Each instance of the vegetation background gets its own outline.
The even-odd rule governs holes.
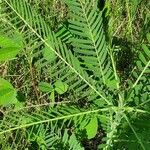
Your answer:
[[[5,150],[75,150],[97,150],[101,149],[130,150],[140,149],[149,150],[150,144],[150,61],[150,27],[150,0],[144,0],[73,0],[1,0],[0,3],[0,149]],[[98,62],[102,68],[99,70]],[[96,49],[96,55],[92,51]]]

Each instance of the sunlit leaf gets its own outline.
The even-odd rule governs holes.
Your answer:
[[[0,105],[6,106],[5,105],[17,103],[17,98],[16,100],[17,92],[16,91],[10,83],[6,80],[2,78],[0,78]]]
[[[98,121],[96,116],[92,118],[91,119],[89,123],[86,127],[86,131],[87,133],[88,139],[90,139],[94,138],[97,133],[98,127]]]
[[[0,35],[0,61],[6,61],[15,57],[19,52],[22,48],[23,44],[22,43],[21,37],[20,39],[18,38],[13,37],[15,38],[9,38],[3,35]]]
[[[59,80],[55,82],[55,89],[58,94],[64,94],[68,89],[68,85],[65,83]]]

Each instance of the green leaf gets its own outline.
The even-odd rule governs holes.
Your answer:
[[[17,38],[14,37],[13,39],[6,37],[2,35],[0,35],[0,61],[6,61],[15,57],[19,52],[23,46],[22,41],[21,39]]]
[[[96,116],[95,116],[92,118],[91,119],[89,123],[86,127],[86,131],[87,133],[88,139],[90,139],[94,138],[97,133],[98,127],[98,121]]]
[[[50,48],[46,47],[44,49],[44,54],[43,54],[45,59],[50,62],[54,61],[56,59],[56,55],[54,51],[50,50]]]
[[[147,36],[148,41],[150,44],[150,33],[148,33]]]
[[[19,110],[23,108],[25,106],[25,102],[21,101],[20,102],[17,98],[17,102],[15,104],[15,110]]]
[[[64,144],[66,144],[68,140],[69,136],[68,135],[68,131],[69,130],[65,129],[64,134],[62,140]]]
[[[64,94],[68,89],[68,85],[65,83],[59,80],[57,81],[56,81],[54,85],[55,85],[55,91],[59,94]]]
[[[52,102],[55,102],[55,94],[54,90],[53,90],[50,95],[49,98]]]
[[[116,89],[117,89],[117,81],[114,79],[107,79],[106,81],[106,85],[113,90]]]
[[[4,79],[0,78],[0,107],[1,105],[5,106],[10,104],[14,104],[17,103],[17,98],[16,100],[17,92],[16,91],[10,83]]]
[[[48,83],[44,82],[40,82],[38,88],[39,86],[40,91],[43,92],[51,92],[53,90],[53,86]]]
[[[147,56],[150,57],[150,51],[146,45],[144,44],[142,44],[142,47]]]

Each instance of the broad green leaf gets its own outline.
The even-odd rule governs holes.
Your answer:
[[[54,85],[55,85],[55,91],[59,94],[64,94],[68,89],[68,85],[65,83],[59,80],[57,81],[56,81]]]
[[[104,107],[106,103],[104,100],[100,98],[101,99],[97,99],[93,101],[94,103],[95,104],[100,107]]]
[[[106,84],[109,88],[113,89],[117,89],[117,81],[114,79],[108,79],[106,80]]]
[[[39,86],[40,91],[43,92],[51,92],[53,90],[53,86],[48,83],[44,82],[40,82],[38,88]]]
[[[11,38],[5,37],[4,35],[0,35],[0,61],[6,61],[15,57],[19,52],[23,46],[21,38],[15,38],[17,37]]]
[[[89,123],[86,127],[87,128],[85,128],[87,133],[88,139],[90,139],[94,138],[97,133],[98,127],[98,121],[96,116],[95,116],[92,118],[91,119]]]
[[[54,51],[50,50],[50,48],[46,47],[44,49],[44,54],[43,54],[45,59],[50,62],[54,61],[56,59],[56,55]]]
[[[16,91],[10,83],[6,80],[2,78],[0,78],[0,105],[4,105],[3,106],[11,104],[17,103],[17,98],[16,100],[17,92]]]

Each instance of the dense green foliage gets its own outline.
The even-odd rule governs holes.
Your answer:
[[[138,0],[126,0],[120,3],[118,0],[107,1],[99,0],[38,0],[1,0],[0,3],[0,100],[0,149],[5,150],[70,150],[101,150],[118,149],[133,150],[137,149],[145,150],[149,150],[150,144],[150,61],[150,2]]]

